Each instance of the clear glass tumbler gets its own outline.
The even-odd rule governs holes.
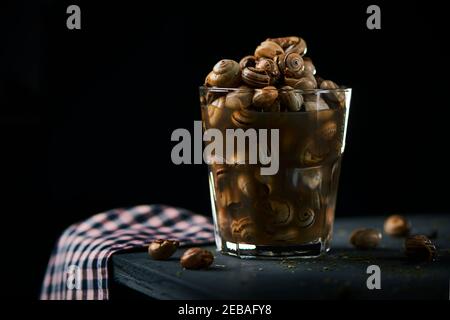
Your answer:
[[[333,227],[336,198],[341,160],[345,145],[345,138],[352,89],[317,90],[292,90],[288,93],[279,88],[274,94],[279,97],[295,97],[302,108],[288,108],[282,103],[289,103],[289,99],[281,99],[268,111],[256,107],[249,102],[259,89],[233,89],[201,87],[200,93],[202,113],[203,129],[219,129],[223,136],[223,152],[215,150],[214,156],[208,157],[209,179],[217,249],[223,253],[244,258],[259,257],[316,257],[329,250]],[[241,154],[236,149],[230,156],[225,151],[227,135],[226,129],[249,129],[278,129],[279,135],[278,147],[279,163],[278,173],[271,175],[263,175],[260,170],[267,165],[249,163],[248,153]],[[278,150],[269,150],[272,154]]]

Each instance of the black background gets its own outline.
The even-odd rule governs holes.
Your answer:
[[[213,65],[222,58],[237,59],[252,52],[259,42],[268,37],[300,34],[306,41],[319,75],[354,88],[337,207],[337,216],[352,215],[427,212],[449,212],[448,193],[449,170],[446,153],[449,143],[449,115],[447,65],[443,47],[449,35],[445,27],[445,11],[438,4],[405,2],[386,3],[368,2],[279,1],[265,4],[236,2],[186,4],[131,1],[116,3],[101,1],[56,1],[2,1],[0,5],[0,169],[3,255],[9,263],[2,263],[3,295],[36,298],[50,251],[58,236],[69,224],[109,208],[148,203],[166,203],[210,215],[210,204],[205,165],[174,166],[170,158],[172,130],[183,127],[192,130],[193,120],[200,120],[198,88]],[[66,29],[66,9],[69,4],[81,5],[82,30]],[[382,30],[366,29],[366,9],[369,4],[381,5]]]

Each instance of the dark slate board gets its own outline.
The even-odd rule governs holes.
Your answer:
[[[276,260],[243,260],[233,257],[225,256],[216,251],[216,260],[210,269],[197,271],[182,269],[179,263],[179,257],[185,249],[181,248],[170,261],[156,261],[151,259],[146,252],[121,253],[112,257],[113,280],[116,284],[123,285],[149,297],[159,299],[443,299],[448,300],[450,296],[450,217],[446,215],[422,215],[411,217],[414,233],[428,234],[436,230],[438,234],[434,241],[438,249],[438,260],[430,263],[413,263],[406,260],[402,252],[403,240],[384,236],[380,248],[369,251],[354,250],[348,243],[348,237],[352,230],[358,227],[372,227],[382,230],[384,217],[342,218],[336,220],[332,248],[328,255],[316,259]],[[373,263],[381,267],[381,290],[368,290],[366,284],[367,277],[366,268]],[[208,246],[212,250],[216,249],[212,246]]]

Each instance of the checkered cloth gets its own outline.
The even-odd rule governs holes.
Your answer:
[[[128,249],[145,247],[152,239],[178,239],[181,245],[194,244],[205,244],[213,241],[213,226],[210,219],[193,213],[183,209],[160,205],[143,205],[125,209],[117,209],[97,214],[86,220],[72,225],[65,230],[59,239],[49,261],[43,284],[40,298],[44,300],[105,300],[109,298],[108,285],[108,261],[112,254]]]

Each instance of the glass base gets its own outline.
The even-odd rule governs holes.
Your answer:
[[[299,245],[286,245],[280,246],[260,245],[256,245],[223,241],[222,246],[218,246],[218,250],[223,254],[238,257],[244,259],[285,259],[308,258],[315,258],[319,257],[330,250],[329,242],[319,240],[315,242]]]

